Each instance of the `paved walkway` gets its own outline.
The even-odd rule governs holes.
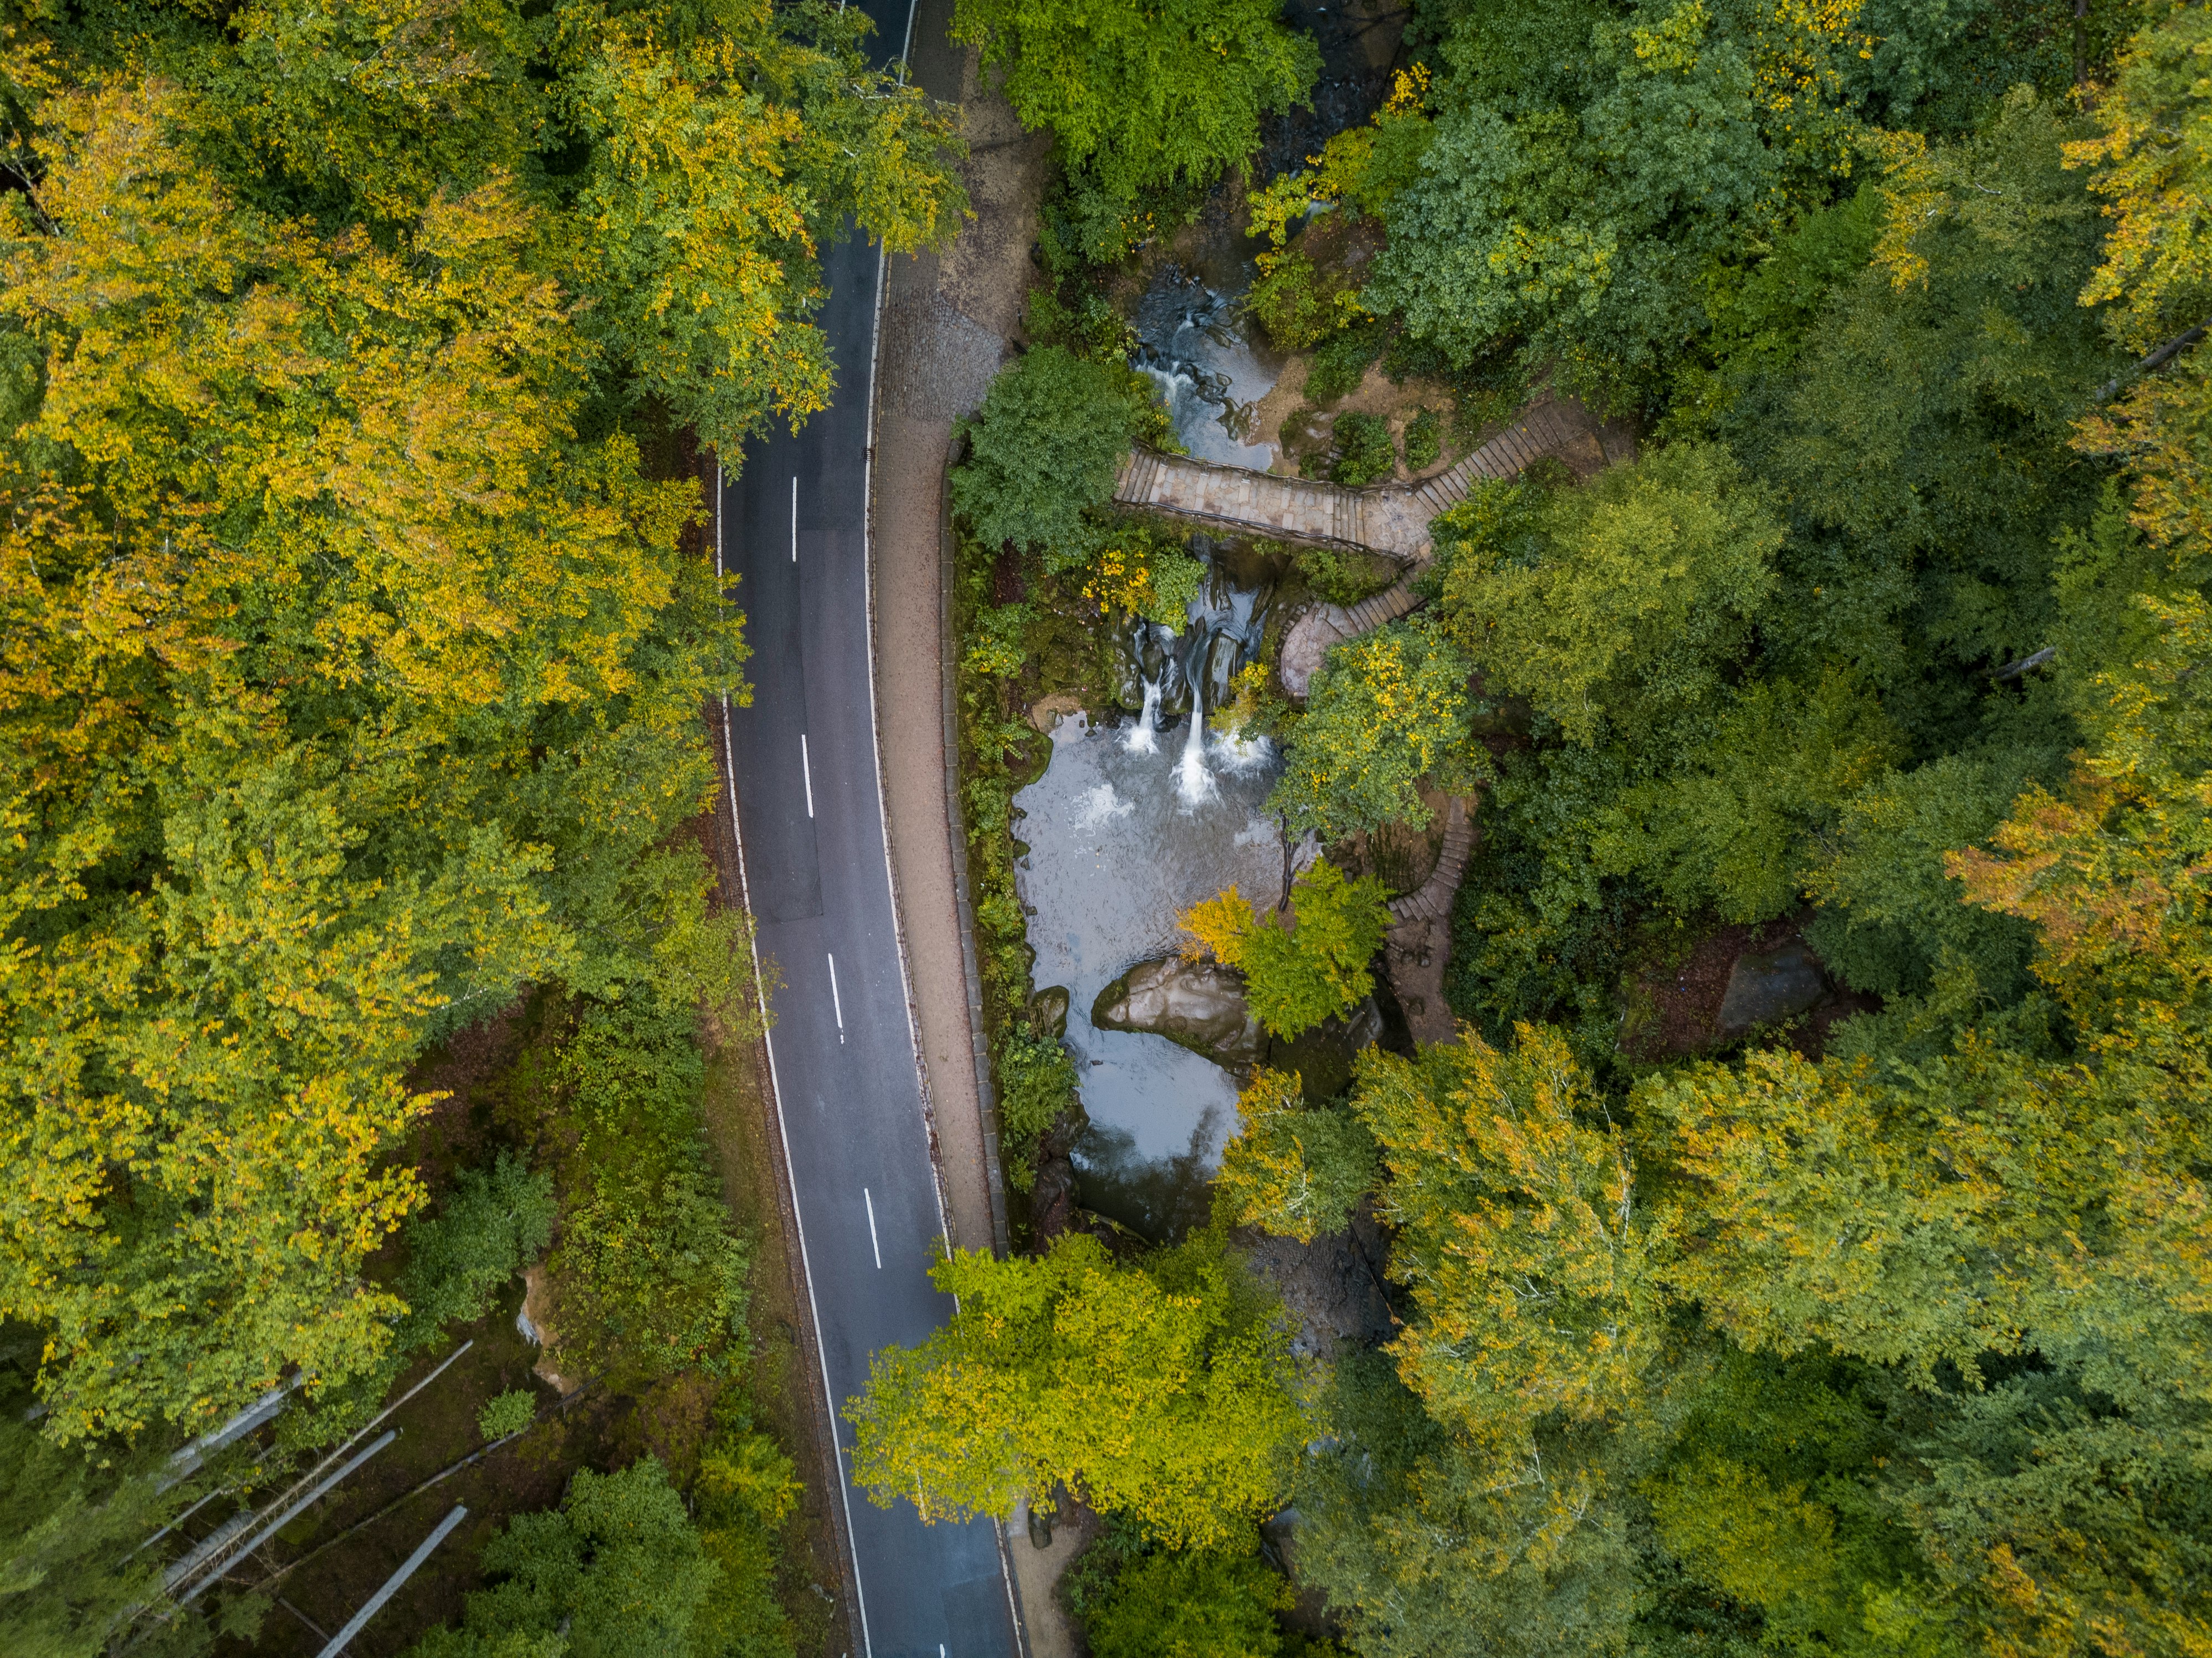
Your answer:
[[[1214,527],[1286,540],[1362,548],[1410,566],[1427,556],[1430,520],[1464,499],[1478,480],[1510,478],[1543,455],[1558,456],[1580,471],[1607,465],[1617,440],[1576,404],[1547,398],[1531,405],[1518,420],[1449,469],[1426,480],[1358,489],[1139,449],[1133,453],[1118,478],[1114,499],[1120,503],[1189,519]]]

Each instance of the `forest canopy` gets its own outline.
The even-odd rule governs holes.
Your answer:
[[[9,148],[0,230],[0,393],[11,439],[0,462],[6,646],[0,668],[6,1084],[0,1311],[47,1334],[38,1389],[60,1438],[200,1427],[298,1368],[331,1385],[377,1363],[403,1303],[362,1267],[425,1191],[392,1148],[433,1100],[404,1080],[426,1044],[550,981],[595,998],[736,1007],[737,917],[714,907],[704,860],[672,835],[713,779],[698,712],[711,691],[744,693],[742,621],[682,542],[702,496],[677,434],[720,447],[822,407],[830,390],[814,256],[848,215],[893,249],[941,240],[963,210],[949,115],[867,60],[860,10],[737,0],[700,7],[102,6],[15,14],[0,63]]]
[[[2205,1461],[2212,1439],[2206,866],[2207,479],[2212,8],[2169,0],[1748,4],[1733,0],[1424,0],[1374,100],[1243,195],[1256,260],[1245,318],[1303,372],[1300,420],[1335,437],[1304,459],[1307,477],[1407,483],[1441,463],[1434,406],[1386,426],[1388,386],[1482,412],[1449,438],[1456,453],[1547,402],[1607,422],[1591,452],[1469,484],[1382,626],[1360,627],[1341,555],[1301,550],[1280,568],[1339,631],[1304,685],[1248,666],[1217,722],[1283,745],[1272,809],[1350,876],[1433,829],[1440,795],[1469,799],[1477,840],[1450,920],[1449,1039],[1370,1046],[1342,1096],[1318,1100],[1273,1058],[1247,1072],[1208,1235],[1377,1253],[1393,1284],[1388,1336],[1338,1346],[1273,1499],[1297,1514],[1288,1571],[1328,1616],[1285,1621],[1370,1656],[1585,1653],[2197,1654],[2212,1637]],[[1127,247],[1091,236],[1091,185],[1063,155],[1030,318],[1060,354],[1120,367]],[[1079,1591],[1095,1635],[1170,1577],[1209,1606],[1231,1569],[1153,1522],[1122,1515]],[[1307,918],[1229,890],[1182,920],[1259,1011]],[[918,1468],[935,1439],[890,1408],[972,1409],[948,1356],[927,1348],[881,1370],[870,1447],[883,1468]],[[1056,1423],[1001,1425],[1009,1469],[1060,1442]],[[1078,563],[1104,532],[1066,531],[1049,556]],[[994,684],[1028,685],[1011,633]],[[982,497],[963,506],[1011,568]],[[1070,510],[1109,522],[1099,489]]]
[[[2212,1636],[2212,8],[2197,0],[1426,0],[1329,39],[1262,0],[953,0],[945,18],[1024,128],[1051,133],[1022,347],[963,425],[949,487],[958,806],[1014,1243],[938,1257],[951,1315],[843,1403],[858,1484],[933,1521],[1089,1514],[1097,1533],[1063,1594],[1099,1654],[2206,1658]],[[862,9],[820,0],[21,2],[0,27],[0,1643],[105,1652],[163,1592],[147,1533],[357,1425],[449,1326],[512,1317],[526,1267],[550,1360],[643,1408],[482,1540],[474,1587],[419,1654],[792,1651],[802,1482],[742,1398],[756,1250],[708,1159],[709,1048],[757,1029],[750,931],[691,829],[715,780],[702,708],[744,699],[752,641],[705,557],[703,463],[829,404],[820,253],[854,228],[894,252],[945,246],[966,216],[958,118],[882,62]],[[1082,1089],[1066,992],[1035,986],[1015,790],[1053,742],[1048,714],[1115,629],[1177,630],[1209,574],[1192,532],[1111,501],[1132,450],[1175,445],[1128,314],[1208,215],[1252,260],[1236,326],[1299,367],[1278,458],[1343,489],[1414,482],[1543,404],[1592,443],[1457,491],[1413,568],[1369,569],[1348,547],[1242,550],[1340,635],[1293,686],[1279,628],[1185,662],[1192,765],[1212,738],[1279,765],[1257,829],[1284,836],[1281,898],[1229,889],[1184,912],[1190,973],[1250,1017],[1233,1134],[1197,1214],[1152,1237],[1079,1207]],[[498,1027],[506,1065],[431,1146],[438,1044]],[[287,1383],[301,1395],[266,1442],[169,1460],[178,1442]],[[534,1382],[459,1414],[471,1452],[539,1423]],[[1449,917],[1386,874],[1460,835]],[[160,1622],[145,1650],[195,1650],[248,1600]],[[1374,1316],[1320,1338],[1296,1273]]]

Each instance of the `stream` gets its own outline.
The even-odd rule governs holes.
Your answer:
[[[1193,273],[1173,263],[1163,265],[1137,304],[1134,325],[1139,344],[1132,361],[1157,384],[1173,421],[1177,438],[1193,457],[1258,471],[1267,470],[1277,452],[1256,430],[1255,406],[1273,387],[1282,369],[1282,360],[1252,335],[1239,303],[1254,274],[1250,264],[1224,252]]]
[[[1259,652],[1278,567],[1196,535],[1190,548],[1209,560],[1209,581],[1178,629],[1138,622],[1126,629],[1121,711],[1061,721],[1044,774],[1015,796],[1028,852],[1016,869],[1039,987],[1065,986],[1071,996],[1066,1031],[1089,1125],[1074,1148],[1077,1204],[1158,1241],[1176,1237],[1206,1218],[1211,1178],[1236,1122],[1237,1082],[1224,1067],[1158,1035],[1097,1029],[1089,1018],[1098,993],[1139,962],[1173,953],[1182,942],[1176,914],[1233,884],[1263,906],[1282,896],[1286,853],[1278,822],[1264,809],[1279,764],[1264,739],[1244,743],[1205,728],[1237,669]],[[1158,384],[1182,445],[1200,459],[1266,471],[1278,452],[1255,415],[1285,366],[1242,313],[1261,244],[1241,234],[1233,181],[1223,186],[1194,246],[1158,268],[1133,307],[1134,363]],[[1266,122],[1255,179],[1300,165],[1334,131],[1364,120],[1382,99],[1406,14],[1375,0],[1333,6],[1290,0],[1286,14],[1321,45],[1324,70],[1310,103]]]

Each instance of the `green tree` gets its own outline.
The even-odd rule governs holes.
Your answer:
[[[1254,1555],[1201,1551],[1151,1552],[1124,1566],[1084,1619],[1085,1637],[1095,1658],[1275,1658],[1285,1645],[1273,1613],[1289,1608],[1295,1598],[1286,1581]]]
[[[2007,1005],[2025,993],[2033,932],[2021,922],[1966,903],[1966,890],[1945,866],[1946,853],[1988,841],[2026,780],[2014,755],[1980,756],[1944,756],[1908,773],[1893,772],[1857,793],[1844,808],[1829,845],[1804,878],[1808,890],[1820,902],[1820,915],[1809,935],[1826,961],[1849,982],[1890,999],[1926,993],[1944,964],[1968,964],[1979,994]]]
[[[1913,1400],[1880,1371],[1821,1352],[1788,1361],[1728,1347],[1685,1390],[1678,1436],[1642,1485],[1656,1538],[1678,1570],[1689,1571],[1709,1599],[1715,1589],[1746,1611],[1764,1649],[1966,1652],[1966,1622],[1931,1584],[1906,1515],[1894,1498],[1925,1476],[1917,1455],[1931,1400]],[[1676,1628],[1689,1620],[1670,1608]]]
[[[1641,1584],[1626,1513],[1603,1498],[1623,1460],[1617,1438],[1587,1426],[1545,1424],[1523,1454],[1509,1457],[1447,1433],[1398,1379],[1385,1355],[1364,1351],[1340,1361],[1327,1411],[1334,1434],[1302,1467],[1297,1566],[1301,1582],[1322,1589],[1356,1652],[1386,1658],[1542,1658],[1562,1652],[1616,1653],[1626,1648]]]
[[[996,1260],[983,1252],[957,1252],[932,1270],[939,1288],[960,1298],[954,1317],[917,1348],[888,1347],[874,1355],[867,1392],[846,1407],[855,1429],[854,1479],[879,1506],[914,1501],[925,1521],[1008,1515],[1018,1497],[1048,1514],[1054,1487],[1063,1485],[1100,1514],[1121,1515],[1170,1547],[1216,1546],[1279,1506],[1293,1451],[1305,1433],[1302,1387],[1273,1309],[1242,1279],[1217,1241],[1200,1238],[1132,1266],[1115,1266],[1096,1240],[1066,1233],[1041,1258]]]
[[[779,1568],[788,1557],[787,1537],[804,1492],[792,1462],[767,1436],[753,1429],[721,1433],[705,1452],[690,1495],[705,1552],[720,1571],[693,1628],[693,1652],[720,1658],[794,1658],[796,1633],[775,1593]]]
[[[1234,887],[1182,914],[1180,924],[1222,963],[1242,970],[1251,1012],[1272,1035],[1287,1040],[1328,1018],[1346,1014],[1373,990],[1371,960],[1387,933],[1391,920],[1379,879],[1370,876],[1350,879],[1327,860],[1319,860],[1292,884],[1290,926],[1273,910],[1260,916]]]
[[[1589,848],[1600,870],[1634,879],[1683,915],[1709,908],[1727,922],[1759,921],[1784,914],[1807,892],[1823,837],[1855,806],[1904,743],[1877,699],[1846,672],[1833,669],[1814,688],[1753,679],[1736,685],[1715,717],[1674,725],[1670,734],[1703,738],[1665,770],[1622,786],[1592,815]]]
[[[1299,1074],[1261,1068],[1238,1099],[1239,1132],[1224,1145],[1214,1188],[1235,1222],[1304,1242],[1346,1227],[1359,1199],[1374,1186],[1377,1171],[1375,1142],[1363,1123],[1340,1103],[1312,1108],[1304,1100]]]
[[[1106,198],[1125,214],[1139,210],[1146,193],[1177,184],[1206,185],[1227,167],[1243,163],[1258,144],[1260,118],[1303,99],[1320,72],[1320,52],[1310,37],[1285,27],[1277,9],[1261,0],[1176,0],[1149,9],[1128,0],[1083,8],[1056,0],[957,0],[953,39],[980,46],[986,68],[1006,64],[1006,94],[1026,128],[1051,128],[1065,163],[1088,174]]]
[[[714,1589],[718,1573],[661,1462],[649,1455],[612,1474],[581,1471],[574,1476],[558,1509],[518,1515],[484,1546],[482,1560],[492,1585],[469,1594],[459,1627],[436,1629],[410,1649],[414,1658],[544,1658],[556,1652],[579,1658],[690,1658],[707,1649],[695,1640],[695,1626]]]
[[[1051,563],[1071,567],[1087,556],[1085,511],[1110,501],[1117,473],[1139,436],[1152,433],[1158,410],[1147,381],[1122,365],[1076,356],[1060,346],[1040,346],[1024,354],[995,377],[980,410],[966,424],[969,456],[951,475],[953,508],[969,520],[978,539],[993,548],[1005,543],[1043,547]]]
[[[616,15],[601,26],[593,52],[578,53],[568,108],[574,131],[593,148],[576,210],[592,228],[586,283],[595,302],[585,322],[626,364],[635,395],[661,395],[678,420],[729,454],[777,416],[793,423],[828,405],[831,378],[825,337],[805,319],[821,297],[814,258],[818,239],[838,233],[834,208],[851,211],[888,252],[906,252],[947,240],[967,209],[963,189],[947,163],[957,149],[951,114],[868,61],[862,46],[866,14],[816,5],[777,10],[756,3],[718,9],[723,27],[690,31],[668,26],[683,15]]]
[[[1557,1031],[1523,1025],[1504,1051],[1470,1032],[1407,1059],[1370,1048],[1358,1060],[1352,1107],[1376,1137],[1383,1169],[1377,1212],[1395,1228],[1389,1272],[1411,1286],[1419,1316],[1393,1345],[1402,1376],[1440,1421],[1510,1449],[1521,1445],[1539,1418],[1596,1422],[1632,1406],[1643,1376],[1666,1348],[1664,1297],[1653,1259],[1655,1230],[1636,1202],[1636,1169],[1625,1134],[1603,1121],[1589,1078]]]
[[[1589,1],[1534,9],[1500,0],[1468,0],[1443,13],[1439,111],[1418,179],[1385,209],[1390,238],[1364,295],[1370,307],[1401,313],[1412,331],[1461,364],[1504,344],[1522,343],[1526,361],[1556,361],[1572,387],[1623,399],[1653,388],[1710,321],[1705,291],[1712,269],[1774,229],[1792,201],[1817,203],[1849,163],[1854,128],[1844,77],[1862,46],[1851,9],[1663,0],[1623,7]]]
[[[808,319],[820,296],[815,252],[848,213],[896,252],[943,241],[964,210],[952,113],[867,58],[866,14],[817,3],[781,8],[750,0],[701,7],[569,8],[547,29],[508,0],[447,15],[378,0],[356,7],[244,5],[234,15],[234,44],[188,29],[163,32],[160,66],[197,94],[202,123],[234,172],[263,203],[340,222],[406,223],[455,185],[465,192],[501,172],[545,177],[568,279],[591,303],[578,319],[578,344],[595,352],[600,388],[622,405],[655,395],[731,454],[773,416],[795,419],[826,406],[830,379],[823,338]]]
[[[1951,143],[1899,142],[1881,184],[1886,205],[1875,264],[1838,288],[1832,312],[1807,341],[1792,383],[1776,402],[1759,398],[1741,409],[1740,450],[1790,501],[1814,567],[1791,584],[1790,603],[1863,635],[1856,654],[1883,678],[1908,681],[1931,655],[1995,668],[2048,644],[2051,551],[2063,527],[2084,528],[2100,491],[2099,470],[2068,447],[2073,420],[2124,361],[2079,298],[2094,265],[2104,227],[2086,178],[2064,166],[2068,141],[2085,135],[2085,125],[2021,89],[2008,97],[1980,132]]]
[[[1285,815],[1291,832],[1314,829],[1328,839],[1397,822],[1424,827],[1431,817],[1416,788],[1425,776],[1446,787],[1464,786],[1478,772],[1478,762],[1466,750],[1474,708],[1467,684],[1474,664],[1447,632],[1423,613],[1334,646],[1310,686],[1307,710],[1287,733],[1285,770],[1270,799],[1271,808]]]
[[[2123,86],[2078,117],[2024,90],[1985,101],[1970,131],[1882,137],[1878,206],[1782,214],[1802,238],[1747,268],[1670,271],[1735,319],[1698,346],[1719,380],[1678,405],[1678,424],[1729,441],[1662,450],[1715,470],[1692,498],[1752,501],[1684,596],[1695,600],[1583,684],[1537,605],[1482,664],[1488,689],[1520,690],[1532,714],[1492,795],[1454,955],[1493,1040],[1364,1060],[1356,1105],[1381,1146],[1379,1197],[1413,1315],[1387,1357],[1340,1364],[1330,1431],[1298,1495],[1301,1567],[1371,1652],[1838,1651],[2188,1654],[2207,1639],[2206,1510],[2188,1469],[2212,1420],[2203,1102],[2212,1064],[2204,842],[2212,723],[2195,665],[2212,641],[2200,484],[2206,379],[2186,342],[2158,367],[2126,367],[2199,319],[2201,9],[2159,9],[2123,59]],[[1674,965],[1717,918],[1782,914],[1809,896],[1829,967],[1888,998],[1883,1009],[1727,1061],[1620,1057],[1620,989],[1629,975],[1679,1011],[1697,992]],[[1643,487],[1619,468],[1595,490],[1489,489],[1442,529],[1448,619],[1490,621],[1529,573],[1571,565],[1607,490]],[[1495,48],[1480,95],[1517,125],[1575,63],[1553,49],[1632,10],[1474,7]],[[1902,109],[1947,29],[1978,52],[2021,22],[1995,8],[1866,9],[1906,39],[1869,46],[1862,94]],[[1556,615],[1636,610],[1638,572],[1620,562],[1551,589]],[[1505,1035],[1512,1011],[1534,1005],[1577,1012],[1574,1047],[1557,1029]],[[1578,730],[1543,700],[1564,683],[1595,712]],[[1742,16],[1711,5],[1700,52]],[[2133,524],[2104,477],[2127,467]],[[1636,28],[1692,9],[1634,7]]]
[[[1531,548],[1522,511],[1462,505],[1438,529],[1455,538],[1443,580],[1445,624],[1493,689],[1523,695],[1571,741],[1594,744],[1611,725],[1659,720],[1717,698],[1723,671],[1747,646],[1750,626],[1777,585],[1771,562],[1785,533],[1767,490],[1749,477],[1725,448],[1680,442],[1604,472],[1580,489],[1555,491],[1540,509]],[[1527,485],[1489,485],[1490,492],[1527,489]]]

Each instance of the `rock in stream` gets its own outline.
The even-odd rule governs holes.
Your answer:
[[[1255,1063],[1266,1051],[1267,1039],[1248,1006],[1241,976],[1231,969],[1178,956],[1141,963],[1102,990],[1091,1010],[1091,1023],[1103,1029],[1154,1032],[1227,1067]]]

